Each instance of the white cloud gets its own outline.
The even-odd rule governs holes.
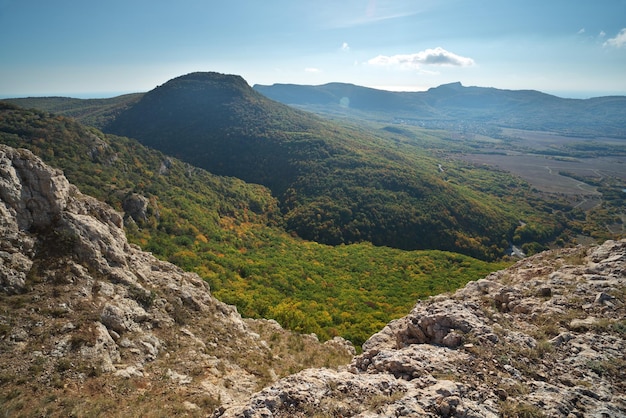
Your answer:
[[[584,34],[585,32],[585,28],[582,28],[576,33],[580,34]]]
[[[347,42],[343,42],[341,48],[342,51],[346,51],[346,52],[350,51],[350,48]]]
[[[606,35],[606,31],[605,33],[602,29],[599,34],[599,37],[604,38]]]
[[[372,65],[418,69],[423,65],[453,66],[464,67],[471,66],[475,64],[474,60],[468,57],[463,57],[448,51],[440,47],[429,49],[412,54],[402,54],[390,56],[380,55],[369,60],[368,63]]]
[[[310,73],[317,73],[321,72],[321,70],[317,68],[312,67],[308,67],[303,71]]]
[[[607,40],[604,44],[605,48],[607,46],[619,48],[626,46],[626,28],[623,28],[615,37],[607,39]]]

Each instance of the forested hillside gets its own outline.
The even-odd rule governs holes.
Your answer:
[[[334,245],[366,241],[379,245],[405,249],[440,249],[454,251],[485,259],[492,259],[502,256],[519,223],[520,207],[528,207],[528,203],[514,204],[510,209],[478,190],[472,190],[443,178],[437,161],[417,148],[389,147],[388,139],[354,127],[345,127],[269,100],[250,88],[241,77],[210,73],[194,73],[174,79],[145,94],[138,103],[123,112],[104,129],[109,132],[135,138],[145,144],[217,174],[232,176],[268,186],[279,200],[287,228],[303,238]],[[522,189],[508,193],[522,197]]]
[[[221,177],[144,146],[132,139],[106,134],[65,117],[3,104],[0,119],[0,139],[10,146],[28,148],[52,165],[63,169],[72,183],[126,213],[126,231],[132,242],[207,279],[218,298],[236,305],[246,316],[275,318],[292,329],[319,334],[324,339],[338,334],[359,343],[391,318],[404,314],[414,300],[457,287],[503,265],[472,259],[499,260],[512,241],[528,254],[543,250],[548,244],[569,245],[580,232],[606,230],[606,218],[596,222],[565,199],[547,200],[527,183],[500,170],[448,158],[450,154],[473,146],[451,133],[387,125],[359,126],[325,120],[269,100],[252,90],[240,77],[201,72],[179,78],[143,95],[95,102],[56,98],[28,99],[32,105],[59,107],[66,101],[81,120],[94,120],[85,115],[113,115],[108,129],[132,130],[131,134],[152,145],[230,177]],[[404,251],[418,248],[444,249],[456,252]]]
[[[145,147],[133,140],[104,134],[96,129],[84,127],[72,119],[0,103],[0,142],[15,147],[28,148],[50,164],[63,169],[68,179],[86,193],[91,194],[126,212],[126,231],[132,242],[208,280],[215,295],[223,301],[235,304],[245,316],[273,318],[292,329],[307,333],[316,332],[323,340],[339,334],[358,344],[391,319],[405,314],[416,299],[458,287],[505,265],[501,263],[488,263],[457,254],[438,251],[405,251],[363,244],[332,247],[294,238],[280,229],[281,215],[276,201],[265,187],[249,184],[234,178],[216,176]]]
[[[63,116],[75,118],[83,123],[100,129],[108,123],[115,119],[123,110],[136,103],[143,96],[143,92],[142,93],[128,94],[111,98],[97,99],[81,99],[66,97],[35,97],[7,99],[8,102],[24,108],[34,108]]]

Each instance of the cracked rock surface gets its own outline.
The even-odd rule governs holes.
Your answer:
[[[311,336],[298,336],[284,330],[276,322],[244,320],[234,307],[220,302],[211,295],[208,284],[198,276],[161,261],[127,242],[123,229],[123,215],[98,200],[84,195],[64,177],[62,172],[47,166],[30,152],[0,145],[0,410],[8,416],[138,416],[207,415],[216,407],[243,400],[282,375],[294,364],[297,353],[271,347],[265,339],[271,337],[275,347],[292,340],[302,341],[308,356],[318,358],[321,363],[348,363],[355,349],[343,339],[324,345]]]
[[[602,246],[549,251],[523,260],[508,269],[494,273],[453,293],[419,301],[408,315],[389,324],[364,344],[363,353],[355,357],[349,366],[340,371],[325,369],[307,370],[279,381],[253,396],[243,404],[216,412],[215,417],[299,417],[314,416],[371,417],[490,417],[513,416],[586,417],[626,417],[626,307],[626,240],[605,242]]]

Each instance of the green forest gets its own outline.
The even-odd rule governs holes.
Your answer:
[[[316,333],[322,340],[341,335],[359,345],[392,319],[405,315],[417,299],[452,290],[511,263],[502,253],[512,240],[529,252],[538,251],[556,241],[568,246],[577,231],[601,229],[562,201],[547,200],[520,179],[490,167],[478,167],[445,157],[442,151],[451,142],[445,133],[410,130],[368,129],[351,126],[337,129],[334,123],[324,122],[327,129],[351,134],[340,143],[328,145],[301,133],[305,156],[327,151],[326,159],[294,159],[297,174],[278,198],[272,189],[228,176],[218,176],[125,137],[107,134],[67,117],[0,103],[0,141],[10,146],[28,148],[51,165],[62,169],[70,181],[84,193],[100,198],[121,212],[129,198],[139,195],[147,201],[144,218],[133,219],[127,212],[125,220],[128,239],[146,250],[206,279],[217,298],[236,306],[244,316],[272,318],[288,328],[305,333]],[[295,150],[293,136],[282,134]],[[425,250],[414,250],[416,239]],[[470,222],[471,229],[457,226]]]
[[[471,280],[477,280],[509,263],[481,261],[470,257],[444,251],[406,251],[364,243],[351,245],[332,246],[306,241],[283,230],[277,201],[266,187],[246,183],[235,178],[216,176],[141,145],[136,140],[104,134],[94,128],[87,128],[71,119],[33,110],[25,110],[9,105],[0,105],[0,141],[7,145],[29,149],[53,166],[61,168],[70,181],[78,186],[81,191],[99,198],[121,211],[125,199],[135,192],[149,198],[147,218],[138,222],[127,218],[127,234],[130,240],[159,257],[196,273],[208,281],[217,298],[237,306],[244,316],[274,318],[284,326],[305,333],[315,332],[323,340],[340,334],[358,345],[392,319],[404,315],[418,299],[456,288]]]
[[[484,190],[452,167],[444,173],[438,168],[442,161],[415,143],[399,141],[392,133],[341,124],[271,101],[249,87],[241,77],[211,73],[194,73],[173,79],[149,92],[103,128],[107,132],[132,137],[149,146],[216,174],[230,176],[267,186],[276,198],[284,219],[284,227],[304,239],[332,245],[370,242],[376,245],[404,249],[437,249],[457,252],[485,260],[494,260],[503,256],[521,218],[538,218],[549,237],[542,231],[535,240],[543,241],[560,233],[563,227],[529,201],[529,185],[506,179],[507,188],[500,197]]]

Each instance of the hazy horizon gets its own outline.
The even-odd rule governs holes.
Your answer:
[[[38,97],[61,97],[81,99],[105,99],[112,98],[128,94],[145,93],[168,81],[165,80],[152,88],[142,91],[123,91],[101,92],[60,92],[45,94],[27,94],[5,95],[0,93],[0,100],[7,99]],[[585,99],[610,96],[626,96],[626,91],[621,92],[599,91],[595,92],[583,91],[563,91],[539,90],[538,91],[562,98],[569,99]],[[379,90],[383,90],[395,92],[426,92],[428,88],[419,90],[407,88],[405,89],[386,86],[361,86]],[[497,86],[470,86],[473,87],[480,87],[501,89]],[[263,85],[284,84],[299,84],[297,83],[286,83],[277,82]],[[263,83],[248,83],[251,87],[257,84]],[[464,87],[471,87],[464,83],[460,82]],[[521,90],[534,90],[522,88]],[[326,84],[328,83],[315,84],[318,85]]]

